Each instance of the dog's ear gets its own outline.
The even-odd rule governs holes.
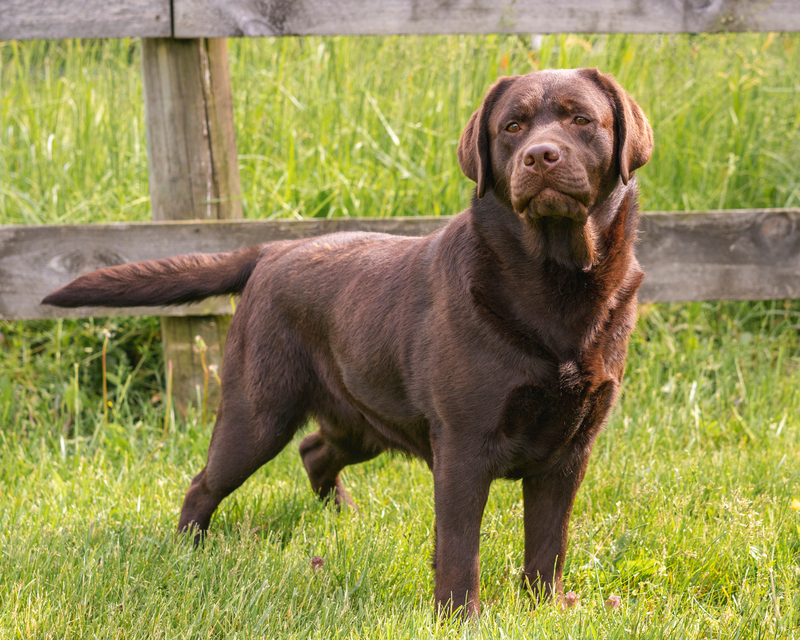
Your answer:
[[[470,179],[477,183],[477,197],[482,199],[488,186],[494,186],[491,162],[490,148],[489,121],[492,110],[502,95],[514,81],[514,77],[502,77],[491,86],[483,100],[480,108],[473,113],[461,136],[457,151],[460,166],[464,174]]]
[[[619,172],[624,184],[627,185],[631,174],[650,160],[654,144],[652,130],[641,108],[617,82],[610,74],[602,74],[596,69],[588,69],[584,71],[610,96],[615,112],[615,123],[617,138],[617,157]]]

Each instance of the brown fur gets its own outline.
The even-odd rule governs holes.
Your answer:
[[[457,152],[463,170],[478,186],[471,206],[442,230],[420,239],[357,232],[275,243],[228,254],[189,256],[100,270],[82,277],[44,300],[65,306],[167,304],[241,290],[242,298],[228,334],[222,377],[223,393],[205,467],[194,479],[184,501],[178,528],[205,530],[218,503],[283,448],[311,415],[320,428],[302,441],[299,451],[313,487],[320,497],[351,502],[339,478],[342,469],[391,449],[422,457],[434,473],[437,542],[435,550],[436,600],[442,606],[478,613],[479,529],[491,482],[499,478],[522,479],[525,539],[524,581],[547,593],[560,589],[569,517],[595,439],[614,403],[624,371],[628,337],[636,321],[636,292],[643,277],[633,251],[637,227],[636,185],[630,174],[650,158],[653,133],[640,109],[612,78],[591,70],[541,72],[497,81],[466,126]]]

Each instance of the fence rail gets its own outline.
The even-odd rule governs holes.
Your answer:
[[[800,31],[800,2],[793,0],[594,0],[590,4],[583,0],[343,0],[130,0],[124,2],[51,0],[0,0],[0,39],[142,37],[174,37],[178,38],[303,35],[346,35],[536,33],[658,33],[748,31]]]
[[[7,39],[105,38],[132,37],[172,37],[171,0],[128,0],[124,2],[112,3],[105,0],[83,0],[79,2],[67,0],[0,0],[0,40]]]
[[[181,253],[226,251],[273,240],[307,237],[337,231],[367,230],[407,235],[425,235],[449,222],[450,217],[422,217],[412,218],[250,221],[123,223],[88,225],[0,226],[0,319],[129,315],[193,316],[230,313],[230,300],[214,298],[197,304],[161,308],[113,309],[60,309],[38,305],[43,296],[83,273],[106,266],[165,257]],[[682,213],[650,213],[642,216],[640,241],[637,253],[647,275],[639,297],[644,301],[690,301],[695,300],[800,298],[800,209],[767,209]]]

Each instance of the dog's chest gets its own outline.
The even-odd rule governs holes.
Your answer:
[[[620,382],[605,369],[603,353],[597,353],[587,362],[574,359],[565,360],[553,366],[553,375],[546,380],[534,379],[510,389],[506,396],[497,432],[496,444],[499,452],[505,452],[502,475],[513,479],[534,475],[561,463],[568,463],[572,451],[592,442],[610,410]]]

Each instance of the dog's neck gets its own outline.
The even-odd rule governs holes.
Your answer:
[[[574,237],[544,237],[540,226],[528,223],[488,191],[482,199],[474,198],[470,214],[471,225],[482,249],[474,264],[473,295],[496,316],[504,318],[520,328],[525,326],[555,353],[565,356],[583,348],[614,308],[631,300],[643,278],[633,248],[638,226],[637,188],[633,180],[626,186],[621,183],[605,199],[590,210],[591,229],[582,232],[591,235],[593,261],[584,265],[580,246],[577,255],[559,253],[582,241],[579,228]]]
[[[608,271],[609,267],[624,268],[620,261],[623,257],[632,258],[638,222],[637,185],[633,178],[626,186],[620,180],[615,188],[602,200],[591,208],[586,223],[581,223],[570,218],[540,217],[533,220],[524,219],[490,190],[479,200],[474,193],[471,208],[474,227],[489,245],[514,245],[514,253],[529,263],[551,272],[578,273],[599,276]]]

